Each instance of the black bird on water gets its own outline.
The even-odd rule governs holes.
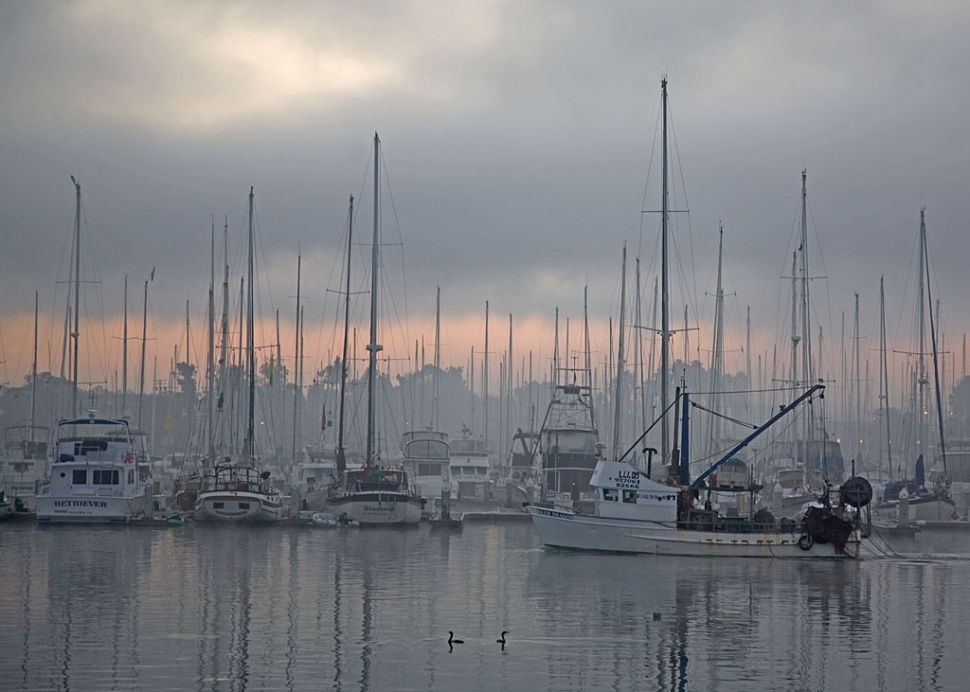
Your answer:
[[[503,652],[506,644],[506,635],[509,631],[502,631],[501,636],[497,641],[496,639],[496,643],[500,643]]]
[[[462,644],[465,642],[460,639],[455,639],[452,631],[449,631],[448,645],[451,646],[454,644]]]

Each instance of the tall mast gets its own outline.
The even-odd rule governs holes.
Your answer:
[[[143,429],[142,423],[143,399],[145,386],[145,367],[147,334],[147,297],[149,280],[146,280],[144,284],[143,315],[143,328],[141,348],[141,360],[139,384],[138,415],[138,428]]]
[[[645,402],[643,358],[641,327],[642,327],[641,294],[640,265],[639,256],[635,260],[635,281],[636,291],[635,295],[634,356],[634,426],[635,430],[645,429],[647,424],[645,418]],[[639,391],[639,399],[637,394]]]
[[[39,299],[39,293],[35,290],[35,309],[34,332],[33,359],[31,373],[31,407],[30,424],[31,428],[30,433],[32,442],[34,433],[33,427],[35,423],[36,393],[37,363],[38,337]]]
[[[78,394],[79,335],[79,290],[80,282],[79,278],[80,266],[81,214],[81,187],[71,175],[72,182],[76,189],[75,236],[74,316],[74,326],[72,334],[73,342],[73,368],[72,372],[73,378],[71,416],[75,418],[78,414],[77,400]]]
[[[249,393],[247,431],[247,457],[251,462],[255,457],[254,421],[255,417],[255,355],[254,332],[254,253],[255,249],[254,232],[254,194],[252,186],[249,197],[248,250],[247,322],[246,329],[246,350]]]
[[[665,76],[661,81],[662,93],[662,178],[661,213],[661,358],[660,368],[661,392],[660,411],[666,412],[669,396],[668,388],[669,370],[669,338],[670,334],[669,315],[668,236],[668,161],[667,128],[667,81]],[[669,433],[666,415],[661,422],[661,463],[666,463],[669,458]]]
[[[925,388],[928,382],[926,374],[924,356],[925,349],[924,340],[925,316],[925,286],[924,281],[925,259],[925,234],[924,211],[921,207],[918,246],[918,260],[919,264],[917,290],[918,349],[917,394],[917,453],[922,455],[925,442]]]
[[[220,370],[220,392],[223,398],[227,387],[227,371],[229,364],[228,358],[229,338],[229,270],[228,247],[228,219],[226,215],[224,222],[223,252],[224,270],[222,290],[222,297],[223,301],[221,323]]]
[[[123,328],[123,361],[121,412],[121,417],[125,416],[126,399],[127,391],[128,361],[128,350],[127,346],[128,338],[128,276],[125,274],[124,287]]]
[[[291,458],[295,463],[297,446],[301,383],[298,373],[302,364],[301,341],[302,328],[300,299],[301,269],[302,256],[298,252],[297,290],[296,295],[296,323],[294,369],[294,419],[291,454]]]
[[[809,276],[808,253],[807,208],[807,170],[803,168],[802,175],[801,241],[801,282],[802,352],[802,376],[803,384],[806,388],[812,386],[814,379],[812,371],[813,367],[811,353],[811,321],[809,307]],[[812,415],[805,415],[803,419],[804,431],[802,437],[803,453],[802,457],[803,463],[808,464],[810,451],[810,442],[812,435]]]
[[[513,369],[512,365],[513,359],[513,316],[510,312],[509,319],[509,337],[507,367],[506,408],[506,438],[502,440],[503,450],[511,446],[512,428],[511,418],[512,392],[514,384]]]
[[[435,334],[434,359],[434,367],[432,385],[432,430],[438,430],[440,425],[439,373],[440,367],[440,286],[436,286],[436,311]]]
[[[377,365],[377,353],[383,349],[378,343],[377,316],[378,310],[379,230],[380,226],[379,211],[380,204],[379,193],[379,165],[380,141],[378,135],[375,131],[374,142],[374,211],[371,280],[370,329],[370,341],[366,347],[369,354],[368,383],[368,411],[367,424],[366,463],[369,466],[373,464],[375,423],[376,423],[376,403],[374,395],[374,388]]]
[[[889,404],[888,365],[886,331],[884,285],[884,277],[880,276],[880,355],[881,359],[880,370],[880,389],[879,396],[881,409],[885,420],[886,448],[888,467],[892,471],[892,446],[889,411]]]
[[[559,350],[559,316],[558,305],[555,310],[554,335],[553,373],[553,386],[558,385],[559,359],[560,359]]]
[[[344,428],[345,400],[345,394],[348,371],[347,359],[348,355],[349,327],[350,294],[353,222],[353,195],[351,195],[349,205],[349,217],[347,251],[344,334],[341,364],[341,377],[337,451],[336,458],[338,469],[341,474],[345,469]]]
[[[931,334],[931,342],[933,361],[937,420],[939,429],[940,451],[944,475],[947,474],[946,448],[945,446],[940,371],[938,359],[938,352],[936,330],[933,315],[931,282],[929,282],[929,263],[926,245],[925,221],[924,214],[926,209],[922,207],[920,215],[921,234],[924,247],[923,252],[927,282],[927,295],[930,312],[929,319]]]
[[[215,235],[214,216],[213,214],[210,241],[210,282],[208,300],[208,333],[207,356],[207,391],[206,395],[207,409],[208,454],[210,462],[214,462],[215,454],[214,431],[214,408],[215,402],[213,394],[215,377],[214,366],[215,333],[214,298],[215,274]]]
[[[484,352],[483,375],[484,416],[484,436],[487,454],[488,449],[489,395],[488,391],[489,377],[488,367],[489,343],[489,302],[486,300],[485,311],[485,343]]]
[[[716,411],[719,409],[719,380],[723,366],[723,305],[722,270],[723,248],[723,226],[719,226],[719,243],[717,277],[715,300],[714,329],[711,362],[711,408]],[[713,454],[717,448],[720,437],[720,415],[713,415],[711,419],[710,435],[708,453]]]
[[[624,243],[622,255],[620,312],[618,344],[616,370],[613,445],[613,459],[618,460],[621,452],[620,439],[622,427],[621,423],[622,405],[622,376],[625,365],[624,348],[626,284],[626,262],[627,252],[626,247]]]
[[[186,341],[185,360],[186,366],[190,366],[190,301],[186,299]]]
[[[853,382],[855,398],[856,439],[857,447],[856,459],[861,465],[863,452],[862,429],[862,403],[861,389],[862,383],[860,363],[860,344],[859,323],[859,294],[855,293],[854,332],[854,382]]]

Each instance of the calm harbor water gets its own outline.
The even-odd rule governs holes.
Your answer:
[[[682,559],[544,551],[530,523],[468,524],[461,533],[431,532],[427,524],[407,531],[187,525],[153,529],[114,527],[43,527],[30,524],[0,524],[0,690],[834,690],[963,690],[970,670],[970,559],[926,553],[925,546],[911,546],[916,553],[857,563]],[[448,650],[448,630],[466,642]],[[502,630],[510,631],[505,650],[495,641]]]

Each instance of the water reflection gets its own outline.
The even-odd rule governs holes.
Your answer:
[[[392,530],[354,531],[206,526],[153,530],[102,527],[57,529],[23,525],[0,533],[0,689],[248,690],[253,689],[319,690],[452,689],[472,690],[905,689],[962,689],[965,643],[970,637],[970,560],[898,559],[845,563],[683,559],[543,551],[530,525],[470,526],[460,533]],[[467,642],[449,654],[448,629]],[[502,630],[509,631],[507,647],[495,642]]]

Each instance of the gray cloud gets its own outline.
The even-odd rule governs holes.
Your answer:
[[[657,217],[639,212],[659,205],[656,135],[660,75],[669,74],[676,149],[692,215],[677,217],[679,258],[689,276],[675,280],[675,302],[684,303],[678,286],[697,287],[698,308],[707,320],[719,221],[723,222],[736,312],[749,303],[761,332],[775,331],[793,242],[801,169],[807,167],[819,271],[829,278],[815,289],[831,330],[859,291],[865,310],[874,312],[879,275],[886,274],[888,297],[901,300],[912,256],[919,207],[927,206],[933,257],[950,332],[965,332],[968,316],[959,301],[967,243],[961,206],[970,166],[966,126],[969,10],[949,3],[805,4],[616,3],[606,7],[576,2],[421,4],[387,3],[170,3],[147,5],[93,0],[73,3],[8,3],[0,10],[2,118],[0,314],[29,311],[34,289],[51,298],[53,281],[67,271],[64,250],[72,209],[71,173],[79,177],[105,292],[119,292],[124,273],[140,282],[157,265],[153,308],[161,319],[179,320],[187,298],[202,308],[207,282],[210,217],[227,215],[234,238],[243,228],[248,187],[253,184],[274,300],[288,321],[297,246],[316,264],[305,265],[307,312],[322,311],[335,258],[339,256],[348,195],[361,193],[361,232],[369,233],[369,183],[365,183],[372,132],[381,131],[412,304],[429,313],[435,284],[441,284],[449,314],[479,313],[487,297],[497,311],[550,316],[556,304],[578,317],[584,284],[591,285],[591,310],[602,318],[616,308],[620,247],[642,248],[645,284],[652,285]],[[676,205],[685,205],[680,168],[674,168]],[[389,208],[384,225],[390,241],[398,234]]]

